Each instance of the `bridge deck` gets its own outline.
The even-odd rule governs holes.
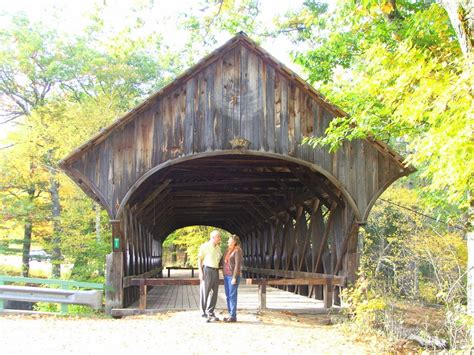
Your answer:
[[[199,309],[199,286],[187,285],[171,285],[167,286],[157,286],[148,291],[147,298],[147,309],[166,310],[195,310]],[[267,287],[267,308],[271,309],[300,311],[324,311],[323,301],[313,299],[271,287]],[[254,310],[258,309],[258,286],[241,284],[239,287],[238,300],[238,309],[247,310]],[[219,310],[226,310],[226,303],[224,287],[219,285],[217,308]],[[189,271],[183,270],[177,270],[173,272],[173,278],[189,278]],[[138,300],[128,308],[139,308]]]

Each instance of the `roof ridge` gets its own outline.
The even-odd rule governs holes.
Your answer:
[[[180,74],[172,81],[157,91],[151,94],[139,104],[121,116],[109,125],[101,130],[86,142],[77,148],[59,162],[60,166],[65,166],[78,154],[105,139],[117,128],[128,123],[139,112],[148,108],[151,102],[193,76],[198,73],[204,67],[211,64],[221,56],[233,49],[240,43],[250,50],[257,52],[264,59],[270,61],[269,65],[275,66],[278,71],[300,85],[320,104],[337,116],[341,117],[349,115],[339,107],[330,103],[323,95],[304,80],[295,72],[273,56],[253,40],[243,31],[239,31],[236,35],[231,38],[222,45],[202,58],[195,64]],[[382,141],[376,140],[371,137],[367,140],[385,155],[389,155],[401,165],[406,168],[403,164],[403,158],[396,153],[392,148]]]

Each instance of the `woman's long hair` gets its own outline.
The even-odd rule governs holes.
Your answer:
[[[239,237],[236,235],[232,235],[230,238],[234,240],[235,244],[233,246],[229,246],[226,253],[225,258],[225,263],[228,263],[230,258],[230,257],[234,251],[240,249],[241,242]]]

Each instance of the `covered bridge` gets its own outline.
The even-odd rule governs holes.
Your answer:
[[[304,136],[322,136],[332,118],[346,115],[342,110],[332,105],[318,92],[246,36],[240,33],[75,151],[61,162],[62,169],[88,194],[109,212],[113,233],[113,251],[107,258],[107,284],[114,289],[107,294],[106,309],[125,307],[138,298],[137,286],[130,286],[130,276],[150,273],[162,266],[162,242],[174,229],[194,225],[207,225],[222,228],[242,238],[247,276],[310,277],[315,275],[322,277],[344,276],[349,283],[354,281],[358,262],[357,240],[359,226],[365,223],[370,210],[378,196],[395,180],[411,172],[400,157],[384,143],[370,139],[347,142],[335,153],[328,153],[325,149],[299,145]],[[297,287],[294,291],[316,298],[323,296],[319,288]]]

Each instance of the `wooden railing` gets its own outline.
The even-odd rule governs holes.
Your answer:
[[[332,307],[333,303],[333,292],[335,286],[345,286],[345,277],[326,274],[285,270],[280,270],[257,268],[242,266],[242,271],[244,271],[254,275],[259,280],[263,280],[258,292],[265,293],[266,291],[266,285],[274,286],[289,285],[295,286],[298,285],[306,285],[308,286],[323,285],[323,300],[324,308],[328,309]],[[263,275],[282,279],[261,279]],[[266,297],[264,295],[260,295],[260,299],[264,301]]]
[[[123,288],[128,288],[126,287],[135,286],[131,282],[132,279],[141,278],[145,279],[147,278],[151,278],[162,271],[164,269],[161,267],[154,269],[139,275],[132,275],[123,277]]]
[[[332,307],[333,291],[333,286],[342,286],[345,280],[344,277],[323,274],[294,272],[289,271],[262,269],[258,269],[243,267],[243,271],[254,272],[259,271],[258,273],[263,274],[268,271],[268,275],[275,276],[284,275],[282,274],[293,276],[292,278],[281,278],[277,279],[259,278],[242,278],[240,282],[250,285],[258,285],[259,305],[259,309],[266,309],[266,286],[291,285],[304,285],[308,286],[315,285],[323,285],[324,288],[323,299],[324,308],[328,309]],[[196,278],[183,278],[179,279],[157,278],[132,278],[129,285],[140,286],[139,299],[139,310],[146,310],[148,286],[178,285],[200,285],[200,280]],[[224,282],[223,279],[218,280],[221,286]],[[294,277],[299,275],[304,277]]]

